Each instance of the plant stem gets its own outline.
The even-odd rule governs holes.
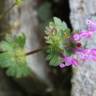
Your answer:
[[[36,49],[27,53],[25,53],[26,56],[34,54],[41,51],[47,47],[42,47],[37,49]],[[0,54],[4,53],[5,52],[7,51],[1,51],[0,49]]]
[[[36,49],[30,52],[26,53],[26,56],[29,55],[36,53],[42,50],[42,48],[38,48],[40,49]]]
[[[26,56],[33,54],[34,54],[41,51],[47,47],[42,47],[37,49],[36,49],[30,52],[26,53]]]

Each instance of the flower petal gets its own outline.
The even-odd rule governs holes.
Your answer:
[[[81,60],[87,60],[85,61],[91,60],[95,60],[96,62],[96,49],[83,49],[81,50],[75,50],[75,52],[79,57]]]
[[[80,37],[83,38],[81,37],[86,38],[90,38],[92,36],[93,32],[88,31],[84,32],[85,31],[81,32],[80,33]]]
[[[67,67],[66,66],[66,65],[62,63],[58,66],[61,68]]]
[[[67,57],[64,57],[64,61],[66,66],[75,65],[79,64],[78,63],[78,62],[75,58],[69,57],[65,56]]]
[[[75,34],[72,36],[73,40],[79,41],[80,39],[80,35],[79,34]]]

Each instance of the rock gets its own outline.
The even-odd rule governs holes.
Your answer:
[[[93,61],[87,62],[80,62],[82,61],[78,62],[81,64],[75,68],[73,68],[73,72],[72,85],[72,96],[96,96],[96,62],[91,62]],[[69,0],[70,4],[71,13],[70,17],[71,23],[73,27],[74,30],[79,30],[85,28],[86,28],[85,23],[85,21],[86,19],[96,15],[96,0],[89,0],[91,1],[85,0]],[[94,34],[93,38],[86,41],[87,42],[83,41],[81,42],[84,44],[88,43],[87,44],[87,46],[85,47],[90,48],[96,48],[96,34]]]

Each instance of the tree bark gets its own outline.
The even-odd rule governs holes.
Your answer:
[[[75,68],[73,68],[73,72],[72,85],[72,96],[96,96],[96,62],[85,62],[81,63],[79,60],[80,65]],[[93,16],[95,16],[96,14],[96,0],[89,0],[91,1],[85,0],[70,0],[70,5],[71,13],[70,17],[71,23],[73,27],[74,30],[79,30],[87,27],[85,25],[85,20],[90,17]],[[96,33],[95,33],[92,39],[87,40],[86,42],[84,41],[81,42],[84,44],[88,43],[87,44],[86,47],[89,48],[95,48],[96,46]]]

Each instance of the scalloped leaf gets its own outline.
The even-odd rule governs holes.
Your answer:
[[[47,26],[45,32],[46,36],[45,37],[46,43],[48,47],[46,51],[47,53],[47,60],[49,60],[49,65],[54,66],[58,66],[62,61],[61,62],[61,58],[60,54],[62,53],[62,54],[66,51],[67,54],[70,54],[70,52],[66,50],[65,49],[65,48],[69,42],[68,39],[70,36],[70,31],[67,27],[66,23],[61,21],[59,18],[55,17],[54,16],[53,21],[49,22],[49,26]]]
[[[24,47],[25,42],[25,38],[24,34],[23,34],[19,36],[14,39],[9,35],[6,37],[6,40],[1,42],[0,45],[0,49],[4,50],[4,52],[0,54],[0,66],[1,68],[5,68],[7,69],[6,72],[9,76],[12,76],[18,78],[24,77],[30,75],[31,71],[28,67],[27,65],[25,52]]]

